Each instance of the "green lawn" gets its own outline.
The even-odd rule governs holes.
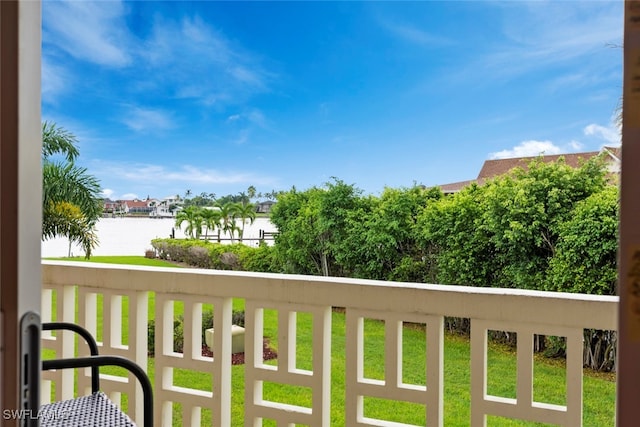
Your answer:
[[[468,426],[470,417],[470,398],[469,343],[466,338],[446,335],[444,350],[444,426]],[[615,379],[609,375],[600,375],[585,371],[584,382],[584,426],[614,426],[615,394]],[[335,311],[332,315],[332,349],[331,426],[344,426],[345,370],[345,315]],[[534,398],[538,401],[564,405],[565,375],[563,362],[536,357],[534,367]],[[515,354],[511,349],[496,345],[489,345],[488,393],[508,397],[515,397]],[[404,382],[409,383],[424,383],[426,375],[425,360],[426,349],[424,328],[415,325],[405,326],[403,333],[403,360]],[[365,398],[365,416],[423,426],[426,418],[424,406],[412,404]],[[384,322],[369,319],[365,324],[365,377],[379,379],[384,378]],[[297,317],[297,367],[310,370],[313,355],[311,347],[312,329],[312,318],[308,313],[299,313]],[[311,390],[277,384],[264,384],[264,398],[274,401],[310,407]],[[233,366],[232,371],[232,426],[244,426],[244,366]],[[175,369],[173,384],[211,391],[211,376],[207,374]],[[265,310],[264,315],[265,335],[272,338],[272,345],[277,348],[277,311]],[[111,262],[137,264],[153,261],[142,257],[92,257],[91,262]],[[489,417],[488,426],[540,426],[544,424],[522,422]],[[181,408],[176,405],[174,412],[174,426],[181,426]],[[202,425],[211,425],[211,411],[203,410]],[[148,372],[153,384],[154,370],[154,358],[148,358]],[[154,317],[154,299],[151,293],[149,310],[150,316]],[[234,300],[234,310],[243,309],[244,301]],[[182,314],[182,304],[175,304],[174,313]],[[275,423],[265,420],[264,425],[275,426]],[[99,303],[98,313],[99,320],[102,307]],[[126,316],[126,306],[122,312]]]

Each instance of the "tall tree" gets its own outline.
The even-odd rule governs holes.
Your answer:
[[[278,203],[274,205],[271,215],[271,220],[278,229],[276,244],[279,255],[286,263],[287,272],[333,276],[349,275],[340,256],[345,241],[349,236],[348,231],[350,224],[350,212],[357,211],[362,204],[360,196],[361,190],[334,177],[331,182],[327,182],[323,188],[314,187],[301,193],[294,188],[278,196]]]
[[[222,230],[229,234],[231,240],[233,243],[234,236],[236,231],[240,231],[235,221],[237,217],[238,209],[241,204],[239,203],[230,202],[223,205],[217,205],[220,209]]]
[[[79,154],[76,137],[71,133],[51,122],[43,122],[42,127],[43,196],[43,216],[42,239],[45,240],[59,236],[68,237],[70,244],[76,242],[84,249],[86,258],[90,257],[93,249],[97,246],[98,242],[95,226],[102,213],[102,199],[100,195],[100,185],[96,178],[87,173],[87,169],[76,166],[74,162]],[[51,158],[60,154],[64,159],[58,161]]]
[[[239,233],[239,239],[241,243],[244,235],[245,225],[248,219],[250,225],[255,221],[256,216],[255,205],[250,203],[248,204],[237,204],[236,209],[236,215],[241,221],[241,227]]]
[[[203,208],[200,212],[202,219],[202,224],[204,228],[205,240],[208,240],[208,232],[217,228],[221,228],[221,219],[222,215],[220,211],[215,209],[207,208]]]
[[[548,277],[548,289],[563,292],[575,292],[592,294],[611,295],[616,295],[617,271],[619,193],[617,186],[609,186],[602,190],[577,203],[572,211],[568,221],[561,225],[555,255],[550,261],[550,273]]]
[[[337,260],[350,275],[371,279],[410,281],[416,282],[435,281],[431,274],[431,259],[428,248],[423,248],[418,231],[418,218],[428,205],[438,202],[442,196],[438,188],[427,189],[417,185],[410,188],[395,189],[385,188],[380,198],[371,196],[361,201],[359,210],[349,211],[348,237],[342,240],[336,255]]]
[[[250,185],[247,190],[247,194],[250,200],[256,197],[257,191],[255,187],[256,186]]]
[[[175,225],[180,228],[185,221],[187,223],[185,229],[186,234],[191,238],[195,239],[199,239],[202,232],[202,226],[203,222],[202,215],[202,209],[196,206],[189,206],[182,210],[177,213],[176,218]]]
[[[481,187],[471,186],[425,210],[420,221],[424,239],[423,245],[437,249],[438,282],[450,284],[538,289],[547,281],[549,262],[556,253],[562,224],[572,217],[574,206],[591,195],[602,190],[606,184],[605,173],[601,161],[594,158],[578,168],[572,168],[562,161],[547,163],[537,160],[531,163],[527,170],[517,169],[507,175],[499,177]]]

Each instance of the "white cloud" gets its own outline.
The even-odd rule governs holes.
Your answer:
[[[584,146],[581,142],[574,140],[572,140],[569,144],[569,148],[570,146],[571,150],[576,151],[582,150],[584,147]]]
[[[425,46],[438,46],[451,45],[452,41],[451,40],[441,36],[434,35],[418,27],[405,23],[400,24],[386,20],[380,22],[381,26],[397,37],[414,44]]]
[[[115,193],[112,189],[104,188],[101,193],[103,197],[108,198],[110,199],[114,194]]]
[[[267,120],[264,114],[260,110],[255,109],[251,111],[250,111],[248,115],[248,120],[252,123],[257,125],[263,128],[265,128],[267,124]]]
[[[251,109],[240,114],[234,114],[228,117],[227,118],[226,122],[233,125],[238,126],[247,126],[252,127],[256,126],[265,129],[269,129],[269,122],[264,114],[261,110],[257,109]]]
[[[242,145],[246,143],[249,140],[250,132],[248,129],[244,129],[239,132],[238,137],[232,142],[237,145]]]
[[[532,73],[539,73],[541,69],[553,68],[556,76],[547,85],[550,91],[556,91],[568,86],[575,87],[589,87],[602,81],[616,81],[620,79],[620,51],[609,46],[621,45],[621,29],[622,3],[610,2],[545,2],[489,2],[483,3],[497,7],[502,14],[502,22],[497,31],[501,30],[503,38],[484,44],[485,49],[478,49],[477,59],[451,75],[460,78],[469,79],[469,73],[473,72],[474,79],[482,79],[486,74],[490,74],[492,80],[513,78],[520,75]],[[558,73],[559,68],[569,69],[568,64],[572,70],[580,69],[579,73]],[[611,56],[605,56],[608,50]]]
[[[140,92],[156,91],[161,86],[168,97],[194,99],[205,105],[241,103],[253,94],[268,91],[268,83],[275,77],[264,69],[260,58],[229,39],[198,17],[172,18],[155,17],[150,34],[143,39],[135,35],[127,24],[129,6],[120,1],[98,1],[94,2],[72,1],[52,1],[43,3],[43,51],[57,54],[63,52],[79,60],[110,67],[126,68],[144,77],[144,82],[132,82],[129,89]],[[43,64],[43,89],[46,96],[56,88],[61,88],[61,80],[54,78],[65,73],[54,73],[53,64]]]
[[[168,187],[172,184],[177,184],[188,187],[192,185],[204,184],[208,185],[217,184],[236,184],[241,183],[254,185],[259,184],[270,185],[276,180],[267,176],[258,176],[251,172],[209,169],[188,165],[177,166],[171,168],[160,165],[136,163],[113,163],[104,162],[95,164],[92,168],[93,173],[103,181],[114,180],[127,181],[128,186],[151,184]]]
[[[551,92],[556,92],[568,87],[577,88],[588,86],[593,86],[603,79],[602,77],[590,72],[588,73],[577,73],[560,75],[556,78],[550,80],[546,85],[547,89]]]
[[[236,65],[229,68],[228,71],[231,76],[239,82],[244,83],[257,88],[264,88],[264,83],[260,75],[252,70],[249,70],[246,66]]]
[[[121,121],[131,129],[138,132],[147,131],[153,131],[170,129],[175,126],[170,114],[161,110],[136,107],[129,107]]]
[[[134,193],[125,193],[127,194],[123,194],[119,200],[130,200],[139,199],[138,195]]]
[[[90,2],[76,1],[43,2],[43,39],[75,58],[106,66],[119,67],[125,66],[131,62],[131,55],[122,47],[130,45],[130,35],[127,31],[125,19],[125,8],[122,2],[118,1]]]
[[[240,46],[230,41],[221,33],[205,23],[198,17],[183,19],[179,22],[159,19],[154,23],[152,34],[144,43],[144,47],[140,52],[141,57],[151,70],[162,70],[149,74],[165,85],[169,85],[175,97],[197,99],[208,105],[219,103],[237,103],[254,93],[266,91],[272,75],[263,69],[258,58]]]
[[[607,127],[596,124],[590,124],[584,128],[584,134],[588,136],[594,136],[604,140],[608,144],[616,145],[620,143],[620,136],[618,130],[611,126]]]
[[[50,59],[43,55],[41,65],[41,93],[43,102],[50,103],[55,102],[57,96],[65,91],[66,87],[65,76],[69,74],[60,66],[53,63]]]
[[[510,19],[505,22],[504,33],[513,43],[513,50],[503,54],[517,53],[519,58],[542,62],[561,61],[571,59],[605,48],[607,43],[620,45],[621,39],[620,20],[621,4],[597,2],[590,3],[560,2],[553,3],[545,2],[539,4],[527,3],[507,6],[506,10]]]
[[[490,154],[490,159],[501,159],[519,157],[528,157],[537,156],[542,154],[547,155],[551,155],[560,154],[562,150],[550,141],[541,141],[532,140],[528,141],[525,141],[511,149],[508,149],[496,152]]]

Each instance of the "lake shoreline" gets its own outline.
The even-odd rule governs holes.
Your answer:
[[[144,256],[146,250],[151,249],[151,240],[159,238],[170,238],[175,231],[175,238],[182,239],[187,237],[182,229],[175,226],[175,218],[125,217],[100,218],[96,226],[99,244],[91,254],[96,256],[111,255],[137,255]],[[278,231],[268,218],[257,217],[253,224],[245,224],[244,241],[250,246],[257,246],[261,230],[268,232]],[[56,238],[41,242],[41,257],[45,258],[69,256],[69,241],[65,238]],[[71,244],[71,256],[84,256],[84,251],[76,244]],[[222,241],[222,243],[230,243],[230,241]]]

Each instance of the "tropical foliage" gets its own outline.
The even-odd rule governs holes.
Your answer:
[[[530,164],[528,170],[517,169],[511,174],[497,178],[481,187],[471,186],[435,205],[429,206],[420,218],[423,243],[432,248],[436,256],[436,277],[439,283],[516,288],[545,289],[550,279],[549,263],[556,254],[561,234],[565,223],[576,216],[574,211],[580,202],[604,190],[606,186],[605,172],[598,159],[587,162],[580,168],[569,167],[561,161],[549,164],[537,160]]]
[[[380,196],[363,195],[361,190],[336,178],[319,187],[315,186],[303,191],[294,188],[278,194],[270,219],[278,230],[274,246],[223,258],[232,268],[301,274],[354,277],[371,279],[488,287],[517,288],[615,295],[616,271],[618,188],[608,182],[605,168],[600,159],[593,159],[576,168],[570,167],[561,159],[553,164],[535,160],[525,169],[518,169],[481,185],[471,185],[456,194],[444,197],[438,189],[416,185],[398,189],[386,188]],[[600,331],[585,331],[585,364],[596,369],[615,369],[615,333]],[[242,236],[242,225],[247,221],[240,202],[220,206],[220,220],[213,227]],[[192,248],[186,252],[174,247],[175,256],[182,253],[203,265],[221,265],[210,249]],[[562,340],[537,337],[535,347],[562,356],[564,344]],[[464,319],[446,319],[451,330],[468,331],[469,321]]]
[[[95,230],[95,225],[102,212],[102,200],[100,196],[100,187],[97,179],[88,173],[86,168],[79,167],[74,163],[79,154],[76,136],[53,123],[44,122],[42,126],[43,209],[42,240],[61,236],[68,238],[70,247],[73,242],[77,243],[85,250],[85,256],[89,258],[93,249],[97,246],[98,242]]]
[[[248,220],[252,224],[256,217],[255,209],[255,205],[231,202],[226,204],[212,207],[202,207],[190,205],[179,211],[176,215],[175,225],[180,228],[185,224],[185,233],[192,239],[199,239],[203,237],[207,241],[217,230],[219,239],[221,234],[226,234],[233,242],[237,236],[241,242],[244,231],[244,226]]]
[[[575,169],[561,161],[549,164],[536,159],[526,169],[517,169],[482,186],[472,185],[453,195],[445,197],[437,190],[418,186],[400,189],[385,189],[381,196],[361,196],[361,190],[338,180],[302,192],[294,188],[280,195],[271,215],[271,220],[278,229],[272,260],[281,271],[291,273],[359,277],[373,279],[481,286],[614,294],[616,282],[618,188],[608,183],[601,159],[593,159]],[[601,331],[585,331],[586,364],[595,368],[614,369],[615,336]],[[561,354],[564,343],[539,337],[535,348]],[[468,323],[460,319],[449,319],[452,328],[468,331]]]

